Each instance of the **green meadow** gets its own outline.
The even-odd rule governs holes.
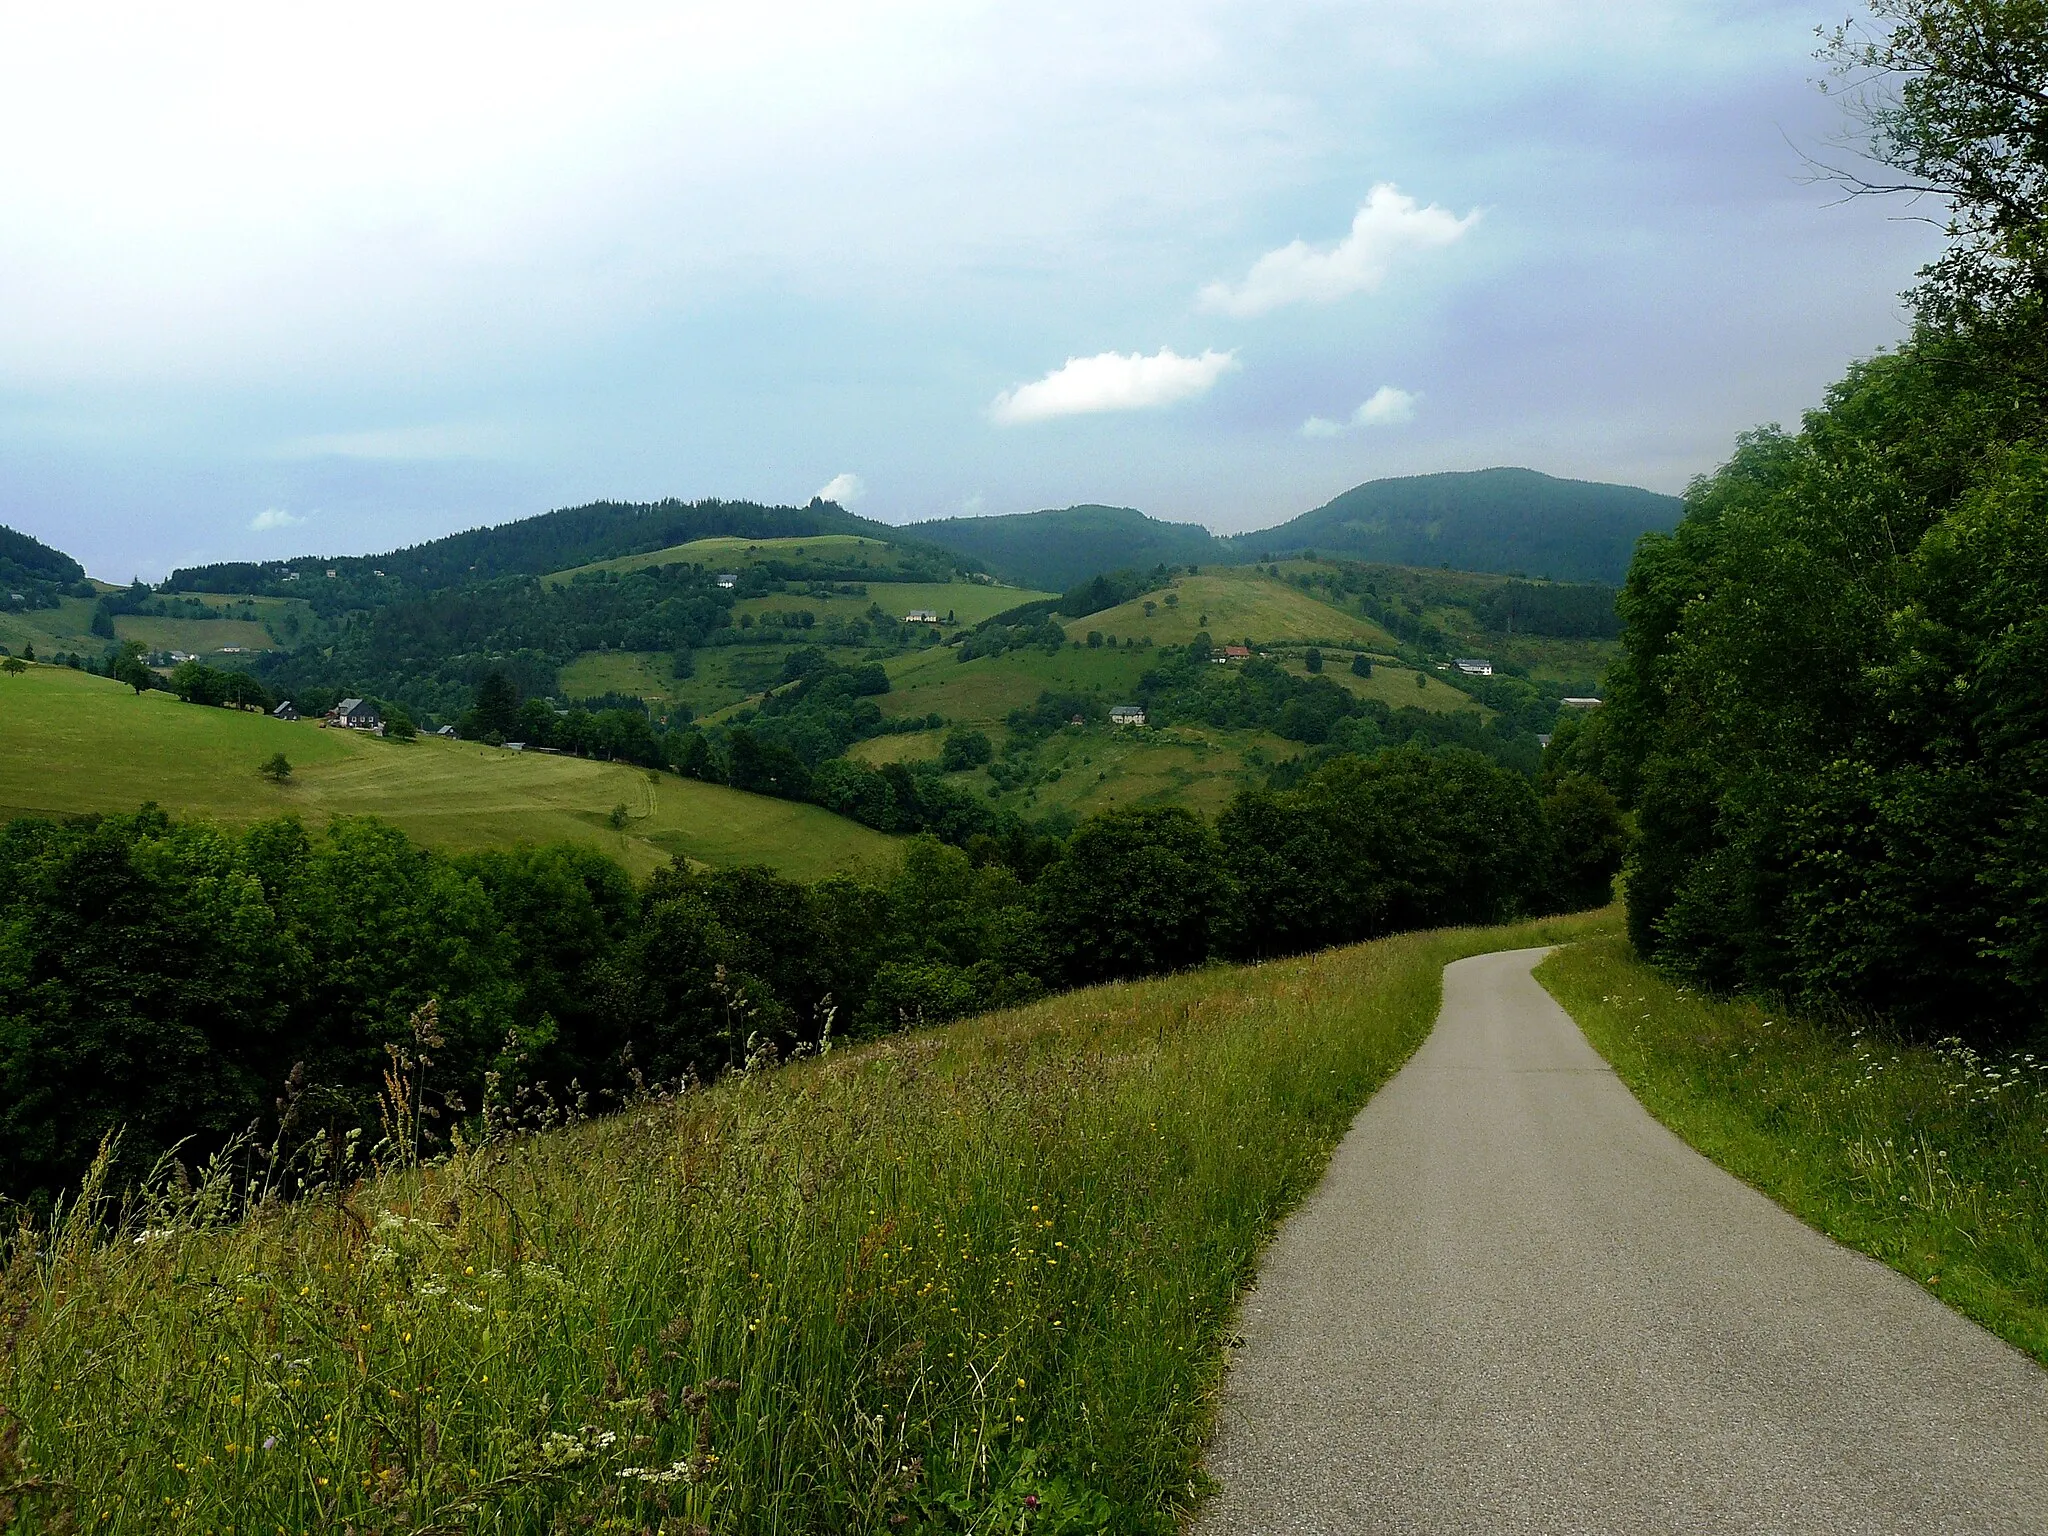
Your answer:
[[[1200,1465],[1241,1297],[1278,1222],[1313,1189],[1354,1114],[1428,1034],[1446,961],[1493,949],[1557,942],[1612,928],[1611,912],[1496,929],[1413,934],[1297,959],[1109,986],[777,1068],[764,1066],[564,1129],[468,1142],[422,1167],[403,1153],[410,1075],[392,1080],[397,1129],[369,1159],[293,1202],[263,1198],[237,1212],[225,1164],[126,1205],[91,1187],[49,1226],[16,1233],[0,1281],[10,1346],[0,1356],[5,1491],[25,1529],[139,1533],[367,1531],[1052,1532],[1173,1533],[1204,1491]]]
[[[236,825],[292,812],[317,823],[339,816],[374,814],[430,844],[448,848],[481,848],[565,840],[597,846],[640,875],[676,856],[708,864],[762,863],[803,879],[896,857],[897,841],[816,807],[763,797],[629,766],[425,737],[408,744],[238,711],[190,706],[158,691],[137,695],[123,685],[67,668],[40,666],[0,679],[0,815],[130,810],[147,801]],[[295,769],[287,784],[273,785],[255,770],[276,751],[284,753]],[[624,827],[611,826],[615,808],[625,807]]]
[[[863,537],[848,535],[818,535],[810,537],[754,540],[738,537],[716,537],[591,563],[550,574],[542,579],[551,584],[564,584],[582,573],[620,573],[673,564],[695,564],[733,570],[774,559],[828,566],[867,565],[878,571],[900,569],[903,557],[895,546]]]
[[[780,593],[742,600],[736,607],[736,613],[811,611],[821,620],[836,614],[851,617],[865,614],[871,604],[879,606],[894,620],[917,610],[935,611],[948,628],[968,626],[1026,604],[1049,598],[1052,594],[1029,589],[974,582],[927,583],[878,581],[867,585],[866,597],[839,595],[827,597],[798,593]]]
[[[1392,653],[1395,641],[1371,621],[1325,602],[1255,568],[1210,567],[1193,576],[1180,576],[1129,602],[1065,623],[1069,636],[1080,640],[1093,631],[1118,639],[1149,639],[1156,645],[1185,645],[1199,632],[1207,632],[1217,646],[1245,641],[1323,643]]]

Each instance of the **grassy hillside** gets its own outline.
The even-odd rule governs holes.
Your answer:
[[[1091,631],[1118,638],[1150,639],[1159,645],[1183,645],[1205,629],[1217,645],[1239,643],[1247,637],[1258,643],[1282,641],[1317,642],[1392,654],[1395,642],[1381,629],[1357,613],[1344,611],[1258,569],[1221,568],[1191,576],[1180,576],[1129,602],[1065,623],[1070,638],[1083,638]],[[1171,607],[1165,602],[1169,593],[1177,600]]]
[[[562,1530],[1175,1532],[1191,1512],[1237,1305],[1278,1222],[1313,1189],[1353,1116],[1429,1032],[1446,961],[1493,949],[1569,940],[1612,923],[1598,915],[1509,928],[1416,934],[1290,961],[1107,987],[725,1083],[565,1130],[493,1141],[225,1225],[214,1188],[117,1213],[91,1204],[0,1277],[14,1347],[0,1357],[11,1487],[30,1528],[109,1532],[386,1529],[518,1533]]]
[[[238,824],[292,812],[315,822],[342,815],[376,815],[439,847],[466,848],[565,840],[597,846],[641,874],[677,855],[712,864],[766,863],[803,879],[895,854],[896,841],[820,809],[619,765],[566,757],[509,753],[474,743],[424,739],[408,744],[233,711],[185,705],[160,692],[137,696],[119,684],[64,668],[38,666],[19,676],[0,677],[0,816],[132,809],[145,801]],[[292,780],[279,787],[258,776],[257,765],[279,750],[295,765]],[[622,804],[628,815],[623,831],[609,826],[610,813]]]
[[[1559,479],[1526,469],[1502,468],[1473,472],[1440,474],[1368,482],[1287,523],[1230,539],[1241,558],[1269,558],[1310,549],[1367,561],[1619,584],[1638,540],[1645,531],[1674,528],[1684,507],[1680,499],[1632,487]]]
[[[671,564],[699,564],[715,570],[738,570],[773,560],[824,566],[870,566],[879,572],[896,571],[903,565],[903,552],[885,541],[853,535],[821,535],[809,537],[753,538],[723,535],[588,563],[554,572],[542,578],[550,584],[561,584],[580,574],[619,573]]]

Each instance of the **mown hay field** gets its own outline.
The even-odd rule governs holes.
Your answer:
[[[641,875],[678,856],[709,864],[766,863],[795,878],[813,878],[866,863],[894,862],[898,841],[823,810],[624,765],[570,757],[508,752],[481,744],[425,738],[407,744],[239,711],[189,705],[159,691],[136,695],[124,685],[67,668],[38,665],[17,676],[0,677],[0,816],[133,810],[145,802],[235,825],[292,813],[318,825],[336,816],[375,815],[436,846],[458,850],[566,840],[596,846]],[[257,766],[279,751],[293,764],[292,777],[280,786],[258,775]],[[612,827],[612,812],[625,806],[624,826]]]
[[[1427,1035],[1449,959],[1602,931],[1613,919],[1596,914],[1508,928],[1409,935],[1305,958],[1092,989],[954,1026],[746,1075],[565,1129],[502,1138],[226,1219],[218,1179],[130,1207],[117,1224],[89,1199],[51,1227],[17,1234],[1,1275],[0,1399],[8,1408],[0,1471],[22,1529],[120,1532],[321,1531],[1172,1532],[1202,1494],[1200,1462],[1238,1301],[1276,1224],[1314,1185],[1355,1112]],[[401,1109],[382,1150],[411,1141]]]

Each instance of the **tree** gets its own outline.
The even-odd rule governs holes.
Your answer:
[[[10,675],[18,675],[24,673],[27,669],[27,663],[18,657],[8,656],[0,664],[0,670]]]
[[[34,648],[32,644],[25,644],[22,653],[22,659],[27,662],[33,662],[37,659]]]
[[[2048,5],[2041,0],[1872,0],[1870,26],[1844,25],[1827,36],[1820,55],[1849,86],[1848,109],[1862,131],[1863,152],[1891,175],[1823,165],[1821,172],[1856,194],[1906,194],[1936,197],[1946,204],[1947,252],[1922,272],[1914,297],[1921,316],[1943,327],[1967,331],[2017,320],[2037,322],[2048,291],[2048,67]]]
[[[142,662],[143,647],[140,642],[131,641],[125,643],[113,661],[109,674],[115,679],[131,687],[138,696],[156,685],[156,674]]]
[[[1228,895],[1217,838],[1201,817],[1182,807],[1148,807],[1108,812],[1090,819],[1077,830],[1059,860],[1041,875],[1034,892],[1053,960],[1070,982],[1084,983],[1181,969],[1205,961]]]
[[[276,784],[282,785],[293,775],[293,767],[281,751],[274,754],[259,766],[258,772]]]
[[[474,738],[484,738],[494,734],[501,740],[518,739],[520,695],[509,677],[500,669],[493,668],[477,685],[472,707],[463,720],[463,736]]]
[[[1358,653],[1353,656],[1351,663],[1351,670],[1354,675],[1363,678],[1370,678],[1372,674],[1372,663],[1369,657],[1363,653]]]
[[[1318,674],[1322,671],[1324,658],[1323,654],[1319,648],[1312,646],[1306,649],[1304,656],[1304,664],[1307,671],[1312,674]]]
[[[1613,899],[1613,878],[1621,869],[1627,844],[1625,825],[1618,803],[1608,788],[1583,774],[1564,775],[1543,799],[1542,809],[1551,863],[1551,905],[1568,912],[1604,906]]]
[[[940,767],[949,772],[968,770],[988,763],[993,755],[992,743],[985,734],[965,725],[955,725],[948,733],[941,748]]]
[[[417,739],[417,726],[409,714],[402,706],[392,705],[387,707],[384,714],[385,734],[388,739],[407,742]]]

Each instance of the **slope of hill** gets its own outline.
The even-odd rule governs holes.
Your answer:
[[[1008,582],[1061,591],[1101,572],[1124,568],[1148,569],[1159,564],[1205,564],[1236,557],[1201,525],[1163,522],[1134,509],[1082,504],[1062,509],[983,517],[958,517],[910,525],[903,532],[981,563]]]
[[[137,695],[117,683],[68,668],[37,666],[0,680],[7,729],[0,737],[0,815],[131,810],[144,801],[237,824],[293,813],[317,823],[343,815],[377,815],[426,843],[458,850],[568,840],[598,847],[640,875],[676,856],[716,865],[767,864],[798,878],[816,878],[857,863],[893,861],[897,841],[821,809],[622,765],[575,757],[506,752],[479,744],[425,738],[409,744],[239,711],[182,704],[160,692]],[[290,781],[279,787],[258,776],[257,765],[281,750],[295,767]],[[627,808],[623,829],[610,825],[615,806]]]
[[[1439,474],[1368,482],[1285,524],[1226,540],[1239,558],[1271,558],[1307,549],[1368,561],[1618,584],[1625,575],[1636,543],[1644,532],[1674,528],[1684,508],[1680,499],[1633,487],[1559,479],[1526,469],[1498,468],[1472,472]]]
[[[30,536],[0,524],[0,607],[46,606],[86,579],[84,570],[74,559]]]
[[[331,588],[351,596],[432,590],[480,583],[507,576],[536,576],[719,536],[753,540],[833,534],[860,536],[895,545],[917,546],[903,531],[853,515],[833,503],[815,500],[805,507],[767,506],[749,502],[667,500],[648,504],[599,502],[467,531],[385,554],[356,557],[301,557],[268,563],[228,563],[176,570],[160,590],[202,590],[300,596]],[[950,573],[958,557],[928,544],[914,548],[941,580]]]
[[[1674,527],[1682,509],[1680,499],[1629,486],[1559,479],[1529,469],[1503,468],[1369,481],[1314,510],[1269,529],[1220,538],[1199,525],[1161,521],[1133,509],[1088,505],[1023,514],[939,520],[911,525],[904,532],[984,564],[1008,581],[1063,590],[1099,572],[1169,565],[1207,565],[1279,558],[1308,549],[1376,562],[1619,583],[1641,533]]]

